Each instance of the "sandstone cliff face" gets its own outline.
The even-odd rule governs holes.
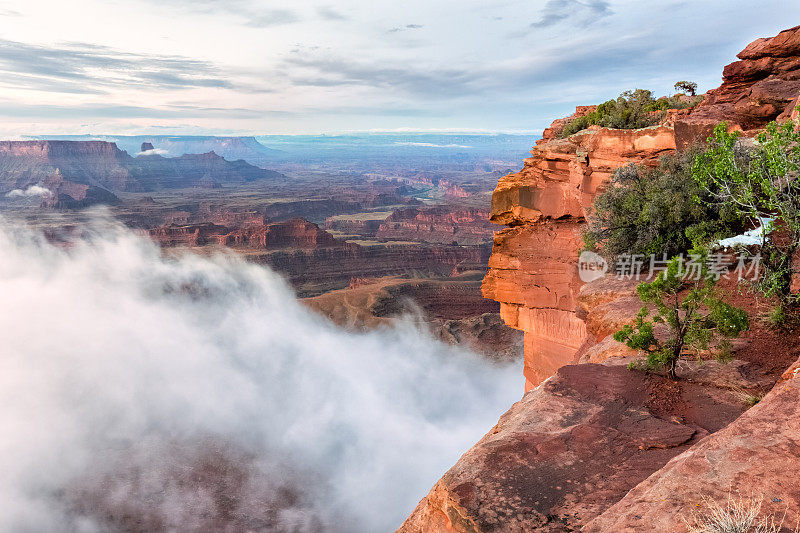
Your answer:
[[[670,112],[660,126],[635,130],[617,130],[594,127],[561,140],[558,134],[568,119],[556,119],[533,150],[522,171],[501,178],[492,197],[491,222],[513,227],[496,233],[493,251],[483,289],[485,296],[501,302],[501,314],[508,324],[525,332],[525,366],[526,388],[531,388],[553,373],[561,365],[578,360],[576,352],[587,341],[586,326],[575,314],[577,292],[581,285],[577,272],[577,252],[581,245],[581,230],[587,211],[616,168],[629,162],[654,166],[662,155],[707,137],[718,122],[728,121],[731,128],[752,132],[774,119],[789,119],[797,105],[800,88],[800,29],[800,25],[770,38],[760,39],[747,46],[738,56],[740,60],[725,67],[722,86],[708,93],[704,101],[694,109]],[[593,106],[581,106],[571,118],[593,111]]]
[[[530,389],[554,373],[559,367],[572,361],[587,337],[585,324],[576,314],[576,297],[581,285],[577,268],[578,251],[582,243],[581,234],[587,211],[616,168],[630,162],[655,166],[660,156],[676,149],[673,130],[668,124],[637,130],[618,130],[594,127],[565,139],[545,138],[534,147],[522,170],[501,179],[492,197],[490,219],[496,223],[512,226],[495,234],[493,251],[483,286],[483,295],[501,302],[501,314],[509,326],[525,331],[525,365],[526,389]],[[553,130],[564,126],[554,123]]]

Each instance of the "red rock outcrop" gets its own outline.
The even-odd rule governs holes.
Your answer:
[[[708,136],[715,125],[722,121],[728,122],[731,128],[746,131],[759,129],[772,120],[789,118],[797,107],[800,88],[800,26],[783,31],[774,37],[757,39],[737,55],[739,60],[726,66],[723,71],[723,82],[721,86],[707,93],[704,101],[688,113],[678,116],[675,126],[676,137],[679,148],[683,148],[696,141],[702,141]]]
[[[800,465],[800,373],[791,370],[758,404],[729,425],[673,459],[663,468],[638,485],[617,503],[587,525],[584,532],[688,531],[687,520],[691,523],[693,516],[704,512],[705,500],[712,499],[724,505],[728,497],[761,500],[763,514],[775,516],[778,522],[785,514],[784,523],[789,531],[800,519],[800,481],[797,477]]]
[[[495,234],[493,251],[483,286],[483,295],[501,302],[501,314],[508,325],[525,331],[525,365],[526,389],[530,389],[551,375],[562,365],[573,362],[577,351],[586,341],[586,324],[575,315],[577,293],[582,284],[577,271],[577,255],[582,243],[581,234],[587,211],[616,168],[630,162],[655,166],[660,156],[675,149],[673,130],[667,124],[636,130],[618,130],[594,127],[564,139],[552,138],[538,142],[521,172],[502,177],[492,197],[491,222],[512,226]],[[561,127],[554,123],[553,130]]]
[[[706,435],[723,427],[742,413],[744,406],[731,392],[687,383],[677,385],[660,377],[632,372],[621,366],[589,365],[564,366],[549,380],[525,396],[502,416],[498,424],[451,468],[420,503],[398,531],[404,533],[561,532],[575,530],[602,513],[655,471]],[[671,529],[643,528],[635,531],[672,531]],[[611,527],[602,531],[619,531]]]

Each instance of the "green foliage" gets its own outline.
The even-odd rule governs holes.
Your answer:
[[[764,396],[754,395],[748,395],[745,399],[745,404],[749,406],[750,407],[754,406],[760,402],[763,397]]]
[[[687,252],[693,246],[709,244],[718,238],[737,234],[741,228],[732,209],[708,201],[701,203],[697,199],[711,200],[691,175],[692,163],[698,151],[694,150],[663,157],[656,169],[628,165],[617,170],[606,190],[596,198],[584,239],[589,249],[596,249],[610,261],[622,254],[642,254],[646,256],[669,257]]]
[[[714,356],[717,362],[721,363],[726,364],[730,363],[734,358],[733,345],[729,338],[725,338],[720,341],[716,352]]]
[[[684,349],[706,350],[717,336],[734,337],[749,328],[749,320],[745,311],[732,306],[721,300],[715,289],[715,279],[709,274],[707,253],[702,250],[693,250],[692,258],[698,269],[696,278],[687,282],[682,259],[678,257],[671,259],[664,270],[651,282],[643,282],[637,288],[638,297],[645,303],[631,326],[627,325],[614,334],[614,339],[633,349],[645,352],[647,366],[652,369],[665,368],[669,377],[675,379],[677,363]],[[668,339],[661,341],[655,333],[655,324],[665,324],[669,331]],[[651,317],[647,303],[655,309]]]
[[[658,111],[655,100],[649,90],[637,89],[633,91],[624,91],[616,100],[609,100],[599,105],[595,111],[584,116],[576,118],[565,126],[560,134],[563,138],[594,125],[605,127],[623,129],[633,129],[646,127],[656,124],[661,117],[651,115],[651,111]]]
[[[766,316],[766,321],[768,325],[774,328],[778,328],[782,327],[786,324],[787,320],[787,314],[784,307],[782,305],[778,305],[769,311]]]
[[[681,92],[691,96],[695,96],[698,87],[697,83],[689,81],[682,80],[675,83],[674,88],[677,92]]]
[[[700,102],[703,98],[695,98],[688,100],[679,96],[666,97],[657,99],[653,98],[651,91],[640,89],[622,92],[616,99],[607,101],[599,105],[595,111],[574,119],[565,125],[561,132],[561,137],[566,137],[583,130],[592,125],[611,128],[624,129],[636,129],[651,126],[657,124],[663,116],[663,112],[669,109],[681,109],[691,107]]]
[[[709,149],[696,157],[692,170],[693,175],[699,185],[716,203],[734,211],[740,219],[754,225],[766,218],[775,220],[762,242],[761,253],[764,270],[758,282],[759,288],[768,296],[776,295],[788,304],[797,299],[790,292],[793,269],[792,260],[800,242],[800,134],[795,123],[790,121],[783,124],[771,123],[757,137],[757,143],[751,149],[742,143],[738,132],[728,133],[726,123],[718,125],[709,141]]]

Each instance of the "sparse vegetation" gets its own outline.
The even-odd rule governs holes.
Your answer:
[[[693,96],[688,99],[683,95],[677,95],[655,99],[651,91],[643,89],[623,91],[616,99],[606,101],[599,105],[595,111],[574,119],[565,125],[561,132],[560,137],[567,137],[593,125],[604,127],[622,129],[636,129],[656,125],[663,117],[663,112],[669,109],[681,109],[691,107],[700,102],[703,98]]]
[[[741,227],[731,207],[709,201],[711,197],[701,188],[692,176],[691,168],[699,149],[693,149],[686,152],[663,157],[656,169],[630,165],[621,168],[616,171],[607,189],[596,198],[584,239],[587,247],[602,254],[611,263],[620,254],[641,254],[647,256],[670,257],[686,252],[695,245],[707,245],[717,238],[735,234]]]
[[[733,345],[730,338],[723,338],[719,343],[716,351],[714,355],[716,361],[723,364],[727,364],[734,360],[734,354]]]
[[[637,288],[638,297],[645,303],[632,325],[626,325],[614,335],[614,339],[646,354],[646,366],[651,369],[664,368],[671,379],[675,379],[677,364],[685,348],[693,348],[706,351],[717,336],[735,337],[750,327],[746,312],[723,301],[715,290],[715,279],[709,274],[707,254],[699,250],[694,250],[692,268],[697,275],[687,282],[686,267],[680,257],[673,258],[652,282],[643,282]],[[655,332],[656,324],[665,324],[670,329],[667,340],[660,340]],[[652,318],[648,304],[655,308]]]
[[[605,127],[624,129],[632,129],[646,127],[656,124],[661,117],[651,112],[660,110],[656,108],[656,101],[649,90],[637,89],[632,91],[625,91],[616,99],[607,101],[599,105],[595,111],[571,121],[564,127],[561,133],[562,137],[566,137],[593,125]]]
[[[784,530],[783,525],[785,517],[777,517],[773,515],[762,516],[762,498],[736,498],[729,496],[727,502],[723,505],[712,499],[704,499],[706,509],[704,513],[695,515],[691,523],[685,519],[690,532],[695,533],[779,533]],[[799,532],[800,528],[795,528],[795,533]]]
[[[758,395],[748,395],[745,399],[745,404],[751,407],[754,406],[760,402],[763,397],[764,396]]]

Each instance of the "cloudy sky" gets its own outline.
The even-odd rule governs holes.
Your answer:
[[[417,130],[538,131],[577,104],[607,100],[626,88],[643,87],[665,94],[677,79],[695,80],[703,91],[719,85],[722,68],[750,41],[800,23],[800,3],[777,0],[647,0],[309,0],[0,0],[0,134],[6,137],[53,133],[207,133],[252,134],[412,129]]]

